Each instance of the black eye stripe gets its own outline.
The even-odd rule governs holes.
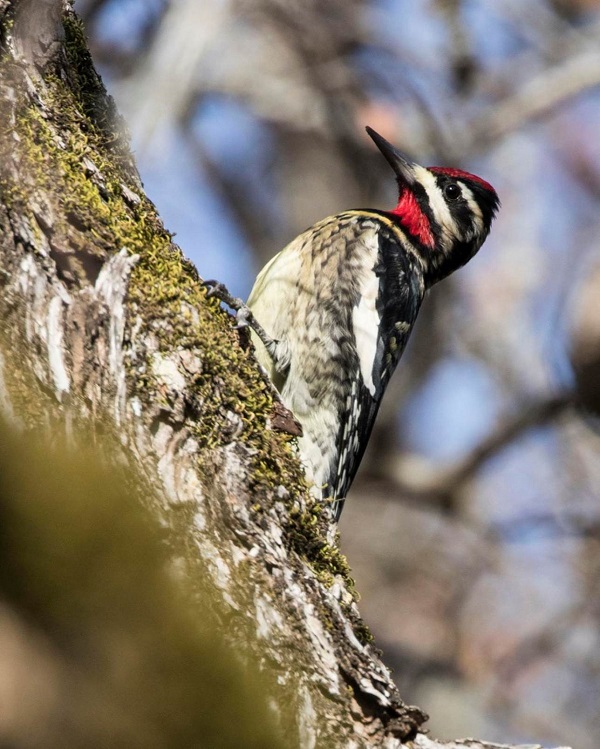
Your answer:
[[[430,203],[430,198],[424,186],[418,183],[412,186],[412,190],[416,197],[421,209],[429,221],[431,229],[434,235],[438,235],[440,231],[440,227]]]

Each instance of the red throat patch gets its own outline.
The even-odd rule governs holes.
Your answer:
[[[422,244],[430,248],[434,248],[434,239],[429,220],[422,210],[415,196],[410,189],[405,188],[400,196],[398,204],[392,212],[400,218],[403,227]]]

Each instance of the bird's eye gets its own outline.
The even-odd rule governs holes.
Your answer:
[[[458,199],[461,195],[461,191],[459,186],[455,183],[450,183],[445,186],[443,190],[445,197],[449,200],[454,200]]]

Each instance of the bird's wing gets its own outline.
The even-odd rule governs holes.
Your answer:
[[[335,501],[336,520],[341,513],[344,498],[353,480],[366,448],[385,389],[406,345],[423,297],[422,277],[412,258],[398,241],[396,236],[382,229],[380,233],[373,276],[373,266],[364,275],[363,288],[353,309],[351,325],[357,364],[352,371],[356,373],[350,381],[339,427],[337,460],[328,483],[328,493]]]

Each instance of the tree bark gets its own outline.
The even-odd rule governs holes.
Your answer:
[[[290,418],[256,363],[248,339],[233,330],[229,316],[207,297],[197,272],[176,247],[143,191],[115,109],[94,69],[82,29],[69,4],[56,0],[0,1],[2,60],[0,72],[0,294],[0,406],[5,417],[19,428],[71,437],[83,426],[114,437],[122,459],[135,466],[145,491],[139,494],[159,526],[167,531],[172,555],[194,589],[199,617],[207,584],[222,600],[230,626],[226,638],[233,649],[256,657],[265,675],[269,699],[284,725],[290,747],[399,747],[411,739],[422,749],[466,744],[436,742],[418,733],[427,716],[419,709],[404,704],[360,617],[348,565],[330,538],[327,516],[310,495],[295,450]]]

